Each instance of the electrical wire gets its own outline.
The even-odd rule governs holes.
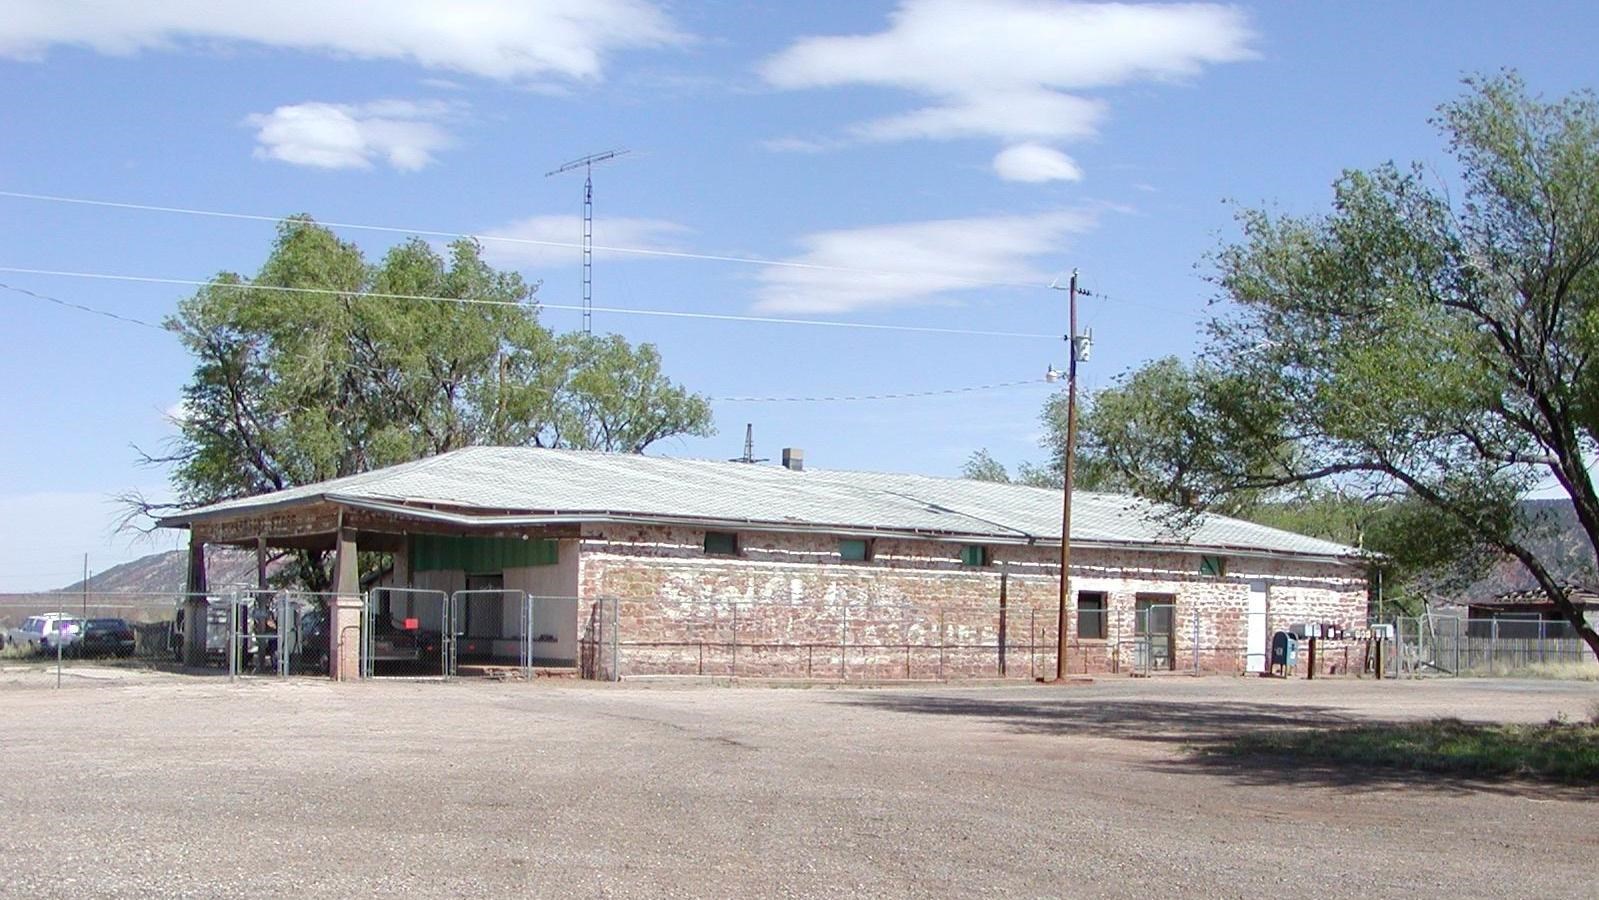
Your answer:
[[[911,272],[757,257],[702,253],[656,248],[595,245],[590,249],[629,255],[717,262],[818,271],[831,271],[873,275],[905,275]],[[258,222],[280,223],[286,217],[152,204],[147,204],[4,190],[0,190],[0,197],[65,204]],[[480,233],[408,228],[372,224],[316,220],[327,227],[432,237],[465,238],[483,241],[582,251],[585,247],[580,243]],[[1137,305],[1197,321],[1204,321],[1204,314],[1140,300],[1133,300],[1080,287],[1079,295]],[[976,287],[997,287],[1052,290],[1056,285],[1033,282],[972,278],[948,274],[948,279]]]
[[[619,307],[595,306],[592,311],[627,315],[752,323],[965,336],[1060,340],[1060,335],[1039,333],[854,322]],[[324,288],[286,287],[240,282],[187,279],[0,266],[0,272],[46,276],[200,287],[221,287],[238,289],[343,296],[352,292]],[[429,295],[374,292],[360,292],[358,296],[379,299],[443,302],[465,305],[523,306],[513,302]],[[581,312],[583,307],[572,304],[555,304],[536,301],[537,308]]]
[[[1022,380],[924,391],[864,395],[787,397],[706,397],[710,402],[743,403],[778,402],[787,403],[812,402],[845,402],[911,399],[986,391],[1035,384],[1037,379]],[[11,291],[74,310],[162,331],[168,329],[139,319],[68,301],[0,282],[0,289]],[[328,359],[314,358],[301,354],[290,357],[315,364],[382,375],[387,373],[368,366]]]
[[[1001,389],[1026,385],[1037,385],[1041,379],[1034,378],[1023,380],[922,391],[862,395],[762,397],[747,396],[741,397],[709,397],[711,401],[745,403],[768,402],[797,403],[804,402],[848,402],[910,399],[952,395]]]
[[[718,262],[820,271],[833,271],[877,275],[907,275],[916,273],[758,257],[712,254],[652,248],[600,245],[595,244],[591,250],[663,258]],[[0,197],[130,210],[277,223],[286,217],[72,197],[0,190]],[[318,224],[328,227],[433,237],[459,238],[580,251],[585,249],[584,244],[486,233],[457,232],[344,222],[316,220]],[[1048,286],[1039,283],[992,280],[949,275],[948,279],[975,286],[1042,289]]]
[[[4,283],[0,283],[0,289],[8,290],[47,302],[91,314],[161,331],[166,331],[162,326],[136,318],[68,301]]]

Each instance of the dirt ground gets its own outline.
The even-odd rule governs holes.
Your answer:
[[[1272,762],[1220,763],[1192,751],[1245,729],[1445,715],[1506,722],[1587,717],[1599,701],[1596,684],[1491,680],[1289,682],[1241,678],[1109,680],[1074,687],[760,688],[398,682],[337,685],[317,680],[253,681],[70,668],[59,692],[52,671],[0,668],[0,893],[31,897],[766,896],[1599,896],[1599,790],[1303,769]]]

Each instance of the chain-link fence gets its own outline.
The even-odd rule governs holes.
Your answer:
[[[1549,674],[1578,671],[1599,676],[1599,662],[1569,622],[1545,620],[1534,615],[1475,618],[1452,615],[1428,614],[1416,617],[1397,617],[1392,620],[1393,635],[1392,650],[1384,661],[1385,674],[1391,676]]]
[[[144,666],[171,665],[178,661],[184,596],[176,592],[50,592],[0,595],[0,657],[17,664]]]
[[[0,595],[0,656],[11,665],[212,667],[236,676],[327,674],[332,648],[358,654],[360,675],[447,678],[460,675],[617,679],[640,675],[794,678],[835,681],[1027,679],[1054,676],[1057,612],[1053,604],[968,602],[933,604],[820,595],[781,601],[738,599],[583,599],[490,588],[455,592],[380,587],[349,601],[360,604],[359,624],[346,618],[337,641],[329,634],[332,595],[280,590],[239,590],[201,595],[166,592],[54,592]],[[1385,678],[1472,674],[1541,674],[1599,667],[1570,624],[1533,617],[1480,619],[1433,614],[1395,619],[1369,637],[1318,641],[1315,675],[1381,673]],[[1264,616],[1248,610],[1237,634],[1183,604],[1140,599],[1135,606],[1078,613],[1066,660],[1068,673],[1160,674],[1261,671]],[[1307,647],[1302,641],[1296,673],[1310,674]]]

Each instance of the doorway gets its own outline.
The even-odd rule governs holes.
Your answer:
[[[1267,621],[1268,601],[1267,584],[1263,581],[1250,582],[1246,619],[1246,648],[1245,671],[1251,673],[1265,673],[1268,669]]]
[[[465,578],[466,590],[457,594],[455,614],[456,656],[457,660],[478,663],[496,660],[496,642],[504,639],[505,608],[507,604],[503,573],[468,574]]]
[[[1168,594],[1140,594],[1136,596],[1135,615],[1136,658],[1137,670],[1142,672],[1174,670],[1176,661],[1175,646],[1175,596]]]

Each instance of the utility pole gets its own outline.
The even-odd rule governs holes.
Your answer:
[[[85,552],[83,562],[82,598],[83,616],[86,620],[88,614],[87,605],[89,586],[89,578],[88,555]]]
[[[1076,441],[1076,394],[1078,362],[1087,358],[1092,339],[1091,334],[1078,334],[1077,298],[1080,292],[1078,288],[1078,272],[1073,268],[1067,289],[1069,297],[1069,333],[1065,336],[1069,347],[1067,378],[1068,401],[1066,446],[1064,454],[1062,524],[1058,610],[1057,655],[1055,680],[1065,680],[1068,641],[1069,603],[1070,536]],[[1053,380],[1060,375],[1051,368],[1048,380]],[[1057,283],[1050,286],[1060,290]]]
[[[582,286],[582,326],[585,333],[592,333],[592,237],[593,231],[592,168],[594,164],[610,160],[630,152],[624,148],[589,155],[566,163],[547,173],[548,177],[581,168],[585,171],[582,260],[583,277]]]

